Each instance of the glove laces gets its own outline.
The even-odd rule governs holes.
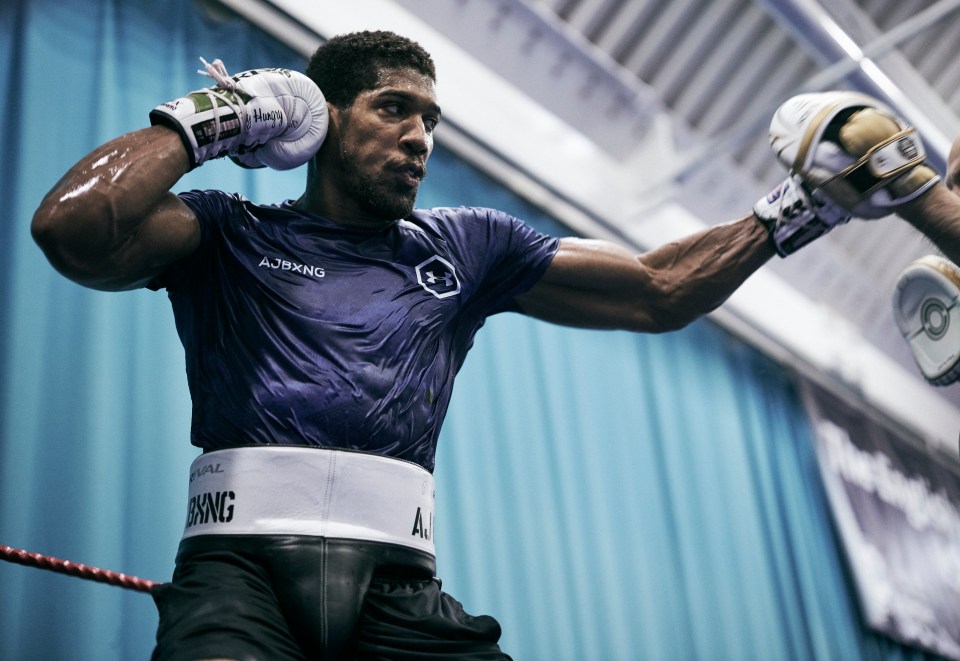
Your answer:
[[[240,137],[246,134],[244,106],[245,102],[244,97],[245,93],[239,83],[230,76],[223,62],[218,58],[211,63],[207,62],[203,57],[199,57],[205,68],[196,70],[200,74],[212,78],[216,81],[218,87],[208,88],[202,90],[210,99],[213,108],[223,105],[230,109],[235,115],[240,126]],[[214,112],[214,126],[215,132],[214,143],[220,140],[223,127],[219,112]],[[222,92],[230,92],[233,93],[229,95]]]
[[[229,75],[224,63],[219,58],[215,59],[213,63],[208,63],[203,57],[199,57],[200,61],[204,64],[205,69],[198,69],[198,73],[214,79],[221,88],[234,92],[237,88],[237,83]]]

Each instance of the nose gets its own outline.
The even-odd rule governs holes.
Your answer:
[[[403,133],[401,137],[401,146],[411,154],[421,156],[428,155],[432,147],[433,137],[428,131],[423,120],[419,117],[411,117],[405,125]]]

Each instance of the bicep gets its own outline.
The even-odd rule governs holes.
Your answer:
[[[189,255],[199,246],[201,237],[200,224],[194,212],[176,194],[170,193],[161,199],[157,207],[144,221],[125,249],[117,256],[115,276],[119,278],[113,283],[120,286],[113,288],[129,289],[143,286],[173,263]]]
[[[81,285],[99,290],[114,291],[134,289],[145,285],[169,265],[186,256],[198,247],[200,240],[199,221],[191,209],[173,193],[166,193],[130,228],[122,233],[99,231],[104,222],[98,221],[94,226],[98,231],[93,231],[79,218],[60,222],[46,233],[43,226],[35,221],[34,235],[52,265],[62,274]]]

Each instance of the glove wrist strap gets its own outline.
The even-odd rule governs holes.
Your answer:
[[[204,162],[230,153],[243,131],[243,105],[246,101],[242,92],[212,88],[194,92],[159,106],[150,112],[150,120],[153,125],[164,125],[178,132],[191,158],[191,168],[195,168]]]
[[[768,232],[773,245],[778,255],[784,257],[795,252],[812,241],[849,220],[849,216],[837,209],[820,201],[816,196],[807,192],[796,176],[790,176],[754,205],[754,213]]]

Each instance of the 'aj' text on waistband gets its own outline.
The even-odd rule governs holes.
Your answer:
[[[400,544],[435,555],[433,536],[435,479],[428,471],[413,463],[381,456],[340,450],[283,446],[271,446],[220,450],[201,455],[191,464],[187,518],[183,538],[212,534],[306,535]]]

